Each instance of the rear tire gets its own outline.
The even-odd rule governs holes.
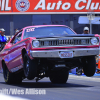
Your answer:
[[[30,80],[34,79],[36,77],[37,71],[37,61],[35,60],[31,60],[27,54],[27,52],[24,56],[24,73],[26,78]]]
[[[66,83],[68,79],[69,73],[69,71],[65,69],[61,69],[63,70],[56,71],[52,71],[49,78],[51,79],[49,80],[53,83]]]
[[[4,79],[7,84],[14,84],[18,83],[18,84],[22,83],[22,77],[17,74],[9,72],[9,71],[4,61],[3,63],[3,73]]]
[[[86,58],[84,63],[83,70],[85,75],[89,77],[93,76],[95,74],[96,68],[96,61],[95,56],[90,56]]]

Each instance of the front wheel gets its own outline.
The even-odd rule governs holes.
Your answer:
[[[35,60],[31,60],[27,54],[27,52],[24,56],[24,73],[26,78],[30,80],[35,78],[37,73],[37,61]]]
[[[84,63],[83,70],[85,75],[89,77],[93,76],[95,74],[96,68],[96,61],[95,56],[88,56],[90,57],[86,57],[85,61],[84,59]]]
[[[57,71],[53,71],[50,73],[50,77],[49,77],[51,82],[54,83],[66,83],[68,79],[69,73],[69,71],[65,69],[64,69]]]

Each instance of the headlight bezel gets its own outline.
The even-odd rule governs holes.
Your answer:
[[[40,41],[38,40],[33,40],[32,42],[32,46],[36,48],[38,48],[40,45]],[[36,45],[36,43],[37,43],[37,44]]]
[[[90,41],[92,45],[98,45],[99,43],[99,39],[95,37],[93,37],[93,39],[92,37]]]

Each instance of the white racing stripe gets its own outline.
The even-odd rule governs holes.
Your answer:
[[[8,95],[0,94],[0,100],[28,100],[30,99],[19,98],[21,97],[12,96]]]

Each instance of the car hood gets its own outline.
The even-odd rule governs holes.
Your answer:
[[[96,35],[92,34],[74,34],[72,35],[63,35],[51,36],[37,36],[36,39],[47,38],[53,38],[66,37],[94,37]]]

